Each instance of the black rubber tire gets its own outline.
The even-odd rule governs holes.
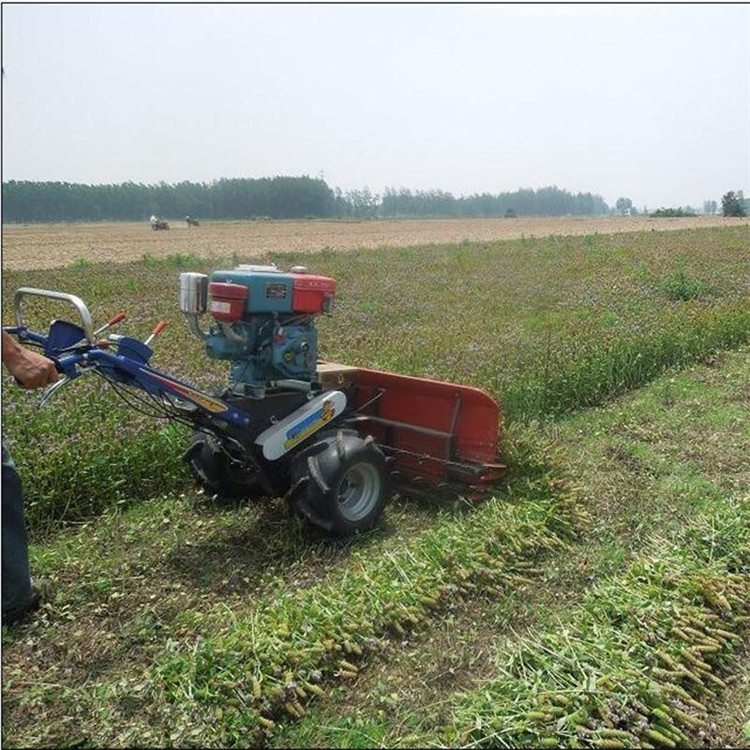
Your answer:
[[[262,494],[262,490],[256,475],[243,469],[231,460],[221,448],[217,439],[207,432],[197,431],[192,436],[190,446],[185,454],[185,458],[196,481],[210,493],[226,499],[246,498]]]
[[[293,459],[291,469],[291,485],[293,489],[295,506],[314,523],[333,536],[347,537],[370,530],[377,522],[386,502],[392,494],[391,482],[383,453],[371,437],[362,438],[353,430],[339,430],[324,434],[311,446]]]

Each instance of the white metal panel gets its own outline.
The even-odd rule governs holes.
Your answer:
[[[279,458],[330,422],[344,411],[347,402],[345,394],[339,391],[328,391],[313,399],[279,422],[266,429],[256,438],[255,443],[261,446],[264,458],[271,461]]]

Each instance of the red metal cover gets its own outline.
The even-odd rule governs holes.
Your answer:
[[[211,282],[208,287],[208,291],[211,296],[219,297],[229,299],[246,299],[248,294],[248,287],[243,285],[231,283],[219,282]]]
[[[293,312],[313,314],[331,311],[331,300],[335,294],[336,284],[335,280],[328,277],[306,274],[290,274],[293,284],[293,293],[292,308]]]
[[[291,276],[293,280],[293,288],[296,290],[320,290],[328,292],[335,292],[336,284],[335,280],[331,278],[317,275],[292,273]]]
[[[209,295],[209,312],[217,321],[226,322],[235,322],[241,319],[244,309],[245,300],[248,295],[248,287],[239,284],[219,282],[211,282],[208,287]]]
[[[381,444],[389,445],[397,450],[396,466],[404,475],[420,478],[428,484],[438,485],[453,460],[475,462],[482,467],[481,475],[469,484],[493,481],[502,475],[504,466],[498,463],[497,454],[501,420],[500,407],[494,399],[482,390],[467,386],[357,367],[352,377],[356,385],[355,408],[360,409],[366,430]]]

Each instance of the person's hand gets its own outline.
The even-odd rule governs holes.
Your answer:
[[[3,331],[3,342],[2,359],[9,372],[14,376],[21,386],[27,389],[42,388],[58,380],[59,376],[54,364],[51,360],[18,344],[7,334]]]
[[[14,368],[9,368],[14,377],[18,380],[21,386],[28,389],[42,388],[58,380],[59,376],[54,364],[51,360],[38,353],[24,349]]]

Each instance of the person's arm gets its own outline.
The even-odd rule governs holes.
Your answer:
[[[29,389],[44,387],[58,380],[58,374],[53,362],[44,356],[25,348],[15,341],[11,335],[2,331],[2,362],[11,374],[18,380],[22,387]]]

